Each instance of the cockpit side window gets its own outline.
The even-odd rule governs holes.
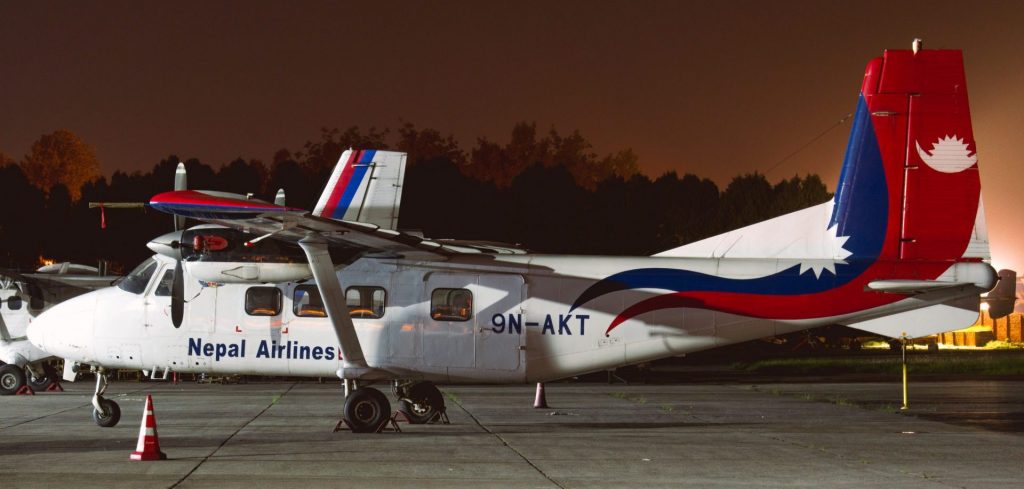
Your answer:
[[[138,266],[122,280],[117,283],[117,287],[128,292],[135,294],[140,294],[144,292],[157,268],[158,264],[155,259],[149,258]]]
[[[170,296],[175,272],[175,268],[169,268],[164,273],[154,292],[154,296]]]

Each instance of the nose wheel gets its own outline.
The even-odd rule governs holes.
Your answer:
[[[96,371],[96,389],[92,401],[94,409],[92,415],[94,422],[101,427],[113,427],[119,422],[121,414],[119,406],[117,403],[102,396],[108,385],[106,373],[102,370]]]

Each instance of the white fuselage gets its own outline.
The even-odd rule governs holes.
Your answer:
[[[342,287],[379,287],[386,291],[384,314],[376,319],[352,318],[369,367],[391,372],[394,377],[452,383],[469,382],[515,383],[548,380],[648,361],[836,322],[838,317],[782,321],[754,318],[703,309],[672,309],[646,313],[624,322],[609,336],[604,335],[609,323],[627,306],[659,293],[641,289],[608,294],[570,311],[574,299],[595,281],[625,269],[663,265],[710,271],[724,265],[713,259],[572,257],[535,255],[466,257],[445,262],[362,259],[338,272]],[[33,342],[55,355],[78,362],[116,368],[220,374],[334,376],[341,365],[338,339],[328,317],[301,317],[295,307],[296,289],[313,283],[203,285],[185,273],[185,317],[180,329],[172,326],[167,276],[174,268],[174,260],[156,254],[157,268],[139,294],[112,287],[74,298],[42,316],[28,333]],[[431,294],[438,289],[466,289],[472,293],[473,302],[470,320],[457,321],[431,317]],[[268,316],[246,314],[246,293],[252,287],[272,287],[280,291],[281,305]],[[759,269],[789,266],[776,260],[746,260],[743,268],[757,274]],[[899,303],[886,306],[887,311],[898,311]]]

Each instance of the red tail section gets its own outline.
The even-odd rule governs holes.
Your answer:
[[[980,201],[980,182],[963,65],[962,53],[956,50],[888,51],[868,65],[862,89],[876,133],[890,190],[890,216],[899,219],[889,227],[899,240],[888,240],[883,255],[904,260],[957,260],[963,256],[972,237]]]

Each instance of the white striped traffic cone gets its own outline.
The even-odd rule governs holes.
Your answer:
[[[541,409],[539,408],[547,409],[548,407],[546,400],[545,392],[543,383],[537,383],[536,393],[535,397],[534,408]]]
[[[147,395],[145,406],[144,414],[140,430],[136,451],[132,452],[130,456],[130,460],[140,461],[163,460],[167,458],[165,453],[160,450],[157,432],[157,428],[151,395]]]

